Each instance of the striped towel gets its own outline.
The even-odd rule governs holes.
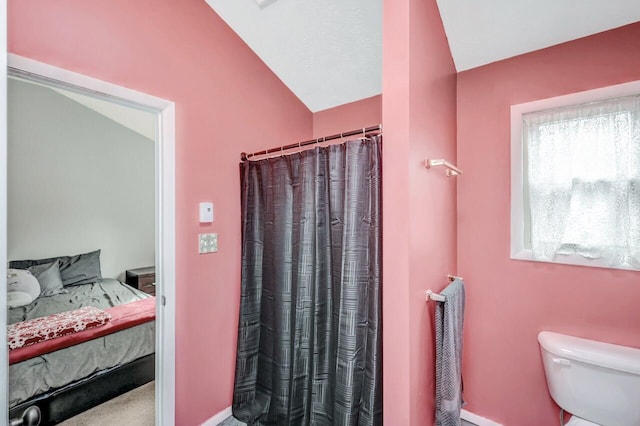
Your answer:
[[[445,302],[436,304],[435,315],[436,355],[436,426],[457,426],[461,425],[460,414],[461,407],[464,403],[462,397],[462,345],[465,299],[465,291],[463,281],[458,278],[439,294],[445,296]]]

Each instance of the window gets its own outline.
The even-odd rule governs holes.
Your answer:
[[[512,107],[512,258],[640,270],[640,93],[640,84],[632,95],[632,86],[624,85],[627,93],[619,86]]]

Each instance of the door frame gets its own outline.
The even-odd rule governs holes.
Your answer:
[[[174,102],[153,96],[14,54],[8,53],[6,65],[0,63],[3,70],[29,80],[44,82],[70,90],[143,109],[156,115],[155,165],[155,253],[156,275],[156,373],[155,402],[156,424],[173,426],[175,421],[175,106]],[[7,252],[7,175],[0,173],[0,276],[6,276]],[[0,382],[4,384],[5,392],[0,392],[0,409],[8,421],[8,356],[6,351],[0,351]],[[0,291],[0,341],[6,341],[7,309],[6,291]],[[0,139],[0,170],[6,170],[7,156],[7,132]],[[0,84],[0,97],[4,98],[5,113],[0,120],[6,120],[6,88],[7,74]]]

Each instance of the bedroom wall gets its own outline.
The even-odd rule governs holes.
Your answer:
[[[458,272],[465,277],[467,292],[463,370],[467,410],[507,425],[535,426],[557,424],[558,409],[548,394],[537,341],[538,331],[547,330],[640,348],[640,272],[510,260],[510,105],[598,88],[640,79],[640,22],[628,26],[461,73],[458,79],[458,160],[465,173],[458,181]]]
[[[124,270],[153,265],[155,249],[154,222],[154,142],[147,138],[49,88],[16,80],[11,78],[8,82],[8,260],[43,258],[77,254],[101,249],[101,268],[103,276],[124,280]],[[154,116],[147,113],[145,118],[153,128]]]
[[[384,1],[383,46],[383,115],[385,142],[383,149],[383,207],[384,227],[383,231],[384,281],[383,293],[384,341],[384,424],[399,425],[432,425],[434,420],[434,376],[433,305],[425,303],[425,289],[441,290],[447,283],[446,275],[456,271],[456,180],[446,177],[442,169],[428,170],[424,168],[425,157],[443,158],[456,162],[456,73],[439,13],[435,0]]]
[[[207,5],[201,0],[165,1],[61,0],[54,2],[31,0],[10,0],[8,14],[9,52],[21,55],[173,101],[176,109],[176,425],[198,425],[231,404],[235,363],[240,273],[240,201],[238,164],[241,151],[250,152],[312,137],[312,114]],[[202,232],[218,232],[219,250],[215,254],[198,255],[197,237]],[[216,218],[212,225],[200,225],[198,221],[198,202],[206,200],[215,202]]]

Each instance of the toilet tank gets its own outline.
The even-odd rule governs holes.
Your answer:
[[[546,378],[550,394],[556,403],[567,412],[589,421],[608,426],[621,426],[640,425],[640,349],[632,348],[575,337],[547,331],[542,331],[538,336]]]

